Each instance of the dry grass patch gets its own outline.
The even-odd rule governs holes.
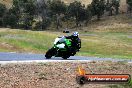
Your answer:
[[[0,65],[0,86],[3,88],[81,88],[109,88],[109,85],[103,84],[89,84],[82,86],[78,85],[75,80],[77,72],[77,67],[81,65],[86,69],[87,73],[90,73],[89,67],[93,72],[97,74],[132,74],[132,65],[127,63],[123,63],[123,64],[119,62],[120,63],[113,62],[107,61],[109,62],[70,62],[72,63],[66,62],[62,62],[38,63],[27,63],[19,64],[21,63],[16,64],[12,64]],[[118,86],[117,88],[119,88]]]

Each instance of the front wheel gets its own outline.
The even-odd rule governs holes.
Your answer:
[[[50,59],[54,54],[55,56],[56,49],[53,47],[47,51],[45,55],[46,59]]]

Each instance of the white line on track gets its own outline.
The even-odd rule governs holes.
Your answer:
[[[91,60],[27,60],[23,61],[0,61],[0,64],[15,64],[22,63],[20,64],[29,63],[41,63],[54,62],[72,62],[70,63],[79,62],[91,62]]]

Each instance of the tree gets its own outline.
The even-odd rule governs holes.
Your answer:
[[[112,0],[112,4],[116,11],[115,12],[116,15],[119,14],[120,1],[121,0]]]
[[[3,26],[3,17],[7,10],[5,5],[4,5],[0,3],[0,26]]]
[[[7,13],[3,18],[4,23],[3,21],[3,23],[5,27],[8,26],[12,27],[10,28],[15,28],[17,24],[17,17],[13,14],[9,14]]]
[[[129,5],[128,8],[128,12],[132,13],[132,0],[128,0],[125,2]]]
[[[23,1],[24,6],[23,10],[24,8],[23,13],[24,14],[22,14],[24,18],[23,23],[24,21],[24,28],[27,29],[31,29],[32,27],[32,25],[35,13],[36,8],[34,3],[36,2],[33,0],[23,0],[24,2]]]
[[[110,0],[107,0],[106,7],[106,11],[110,12],[109,13],[109,16],[112,16],[113,15],[112,11],[113,13],[112,3],[110,3]]]
[[[64,16],[66,13],[67,9],[67,5],[63,2],[60,0],[53,0],[48,2],[48,7],[51,13],[52,17],[55,17],[56,27],[58,30],[60,26],[61,28],[62,26],[62,22],[61,21]]]
[[[101,16],[104,14],[105,6],[105,0],[93,0],[91,4],[91,8],[92,6],[91,11],[93,16],[95,16],[96,15],[98,20],[100,20]]]
[[[19,27],[21,27],[22,24],[24,26],[22,26],[24,29],[28,29],[31,28],[33,21],[33,20],[35,13],[36,8],[35,5],[35,0],[13,0],[13,5],[9,12],[14,15],[19,19],[17,19],[18,21]]]
[[[65,14],[67,9],[67,7],[65,3],[60,0],[53,0],[48,2],[49,6],[49,8],[53,13],[54,15],[59,14],[60,15],[61,14]]]
[[[87,26],[88,23],[92,18],[91,5],[88,5],[86,9],[86,17],[85,15],[86,19],[84,20],[86,20],[85,25]]]
[[[39,30],[45,30],[49,25],[50,27],[51,19],[49,18],[52,18],[51,13],[51,12],[48,7],[49,7],[48,2],[50,2],[50,0],[46,1],[48,0],[37,0],[36,5],[36,10],[37,18],[40,20],[36,22],[36,27],[34,28],[39,28]]]
[[[50,26],[51,22],[47,17],[46,20],[42,21],[40,21],[36,23],[34,28],[37,30],[41,31],[46,29],[46,28]]]
[[[46,1],[44,0],[37,0],[36,5],[35,3],[36,7],[36,13],[39,18],[40,16],[42,20],[46,20],[45,19],[48,15],[48,6]]]
[[[69,13],[70,17],[75,18],[76,22],[76,26],[79,26],[79,22],[82,21],[86,20],[87,16],[87,12],[84,5],[81,4],[81,2],[75,1],[71,3],[70,4],[68,8],[68,15]]]
[[[7,9],[6,10],[6,6],[0,3],[0,17],[4,17],[3,16],[5,13]]]

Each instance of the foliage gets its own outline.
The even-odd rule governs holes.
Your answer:
[[[35,25],[34,29],[41,31],[47,29],[47,27],[49,27],[51,23],[50,19],[47,18],[46,20],[37,22]]]
[[[66,13],[67,9],[67,5],[63,2],[60,0],[54,0],[50,1],[47,3],[49,11],[51,12],[49,13],[51,17],[49,18],[52,18],[53,22],[57,23],[56,24],[56,28],[59,29],[59,27],[62,27],[61,22],[62,19]],[[47,20],[47,19],[46,18],[46,20]]]
[[[93,16],[97,15],[97,19],[100,20],[101,16],[104,14],[105,6],[105,0],[93,0],[91,4],[91,11]]]
[[[83,21],[91,19],[90,18],[90,10],[87,8],[85,8],[85,5],[82,5],[81,2],[75,1],[71,3],[70,4],[68,8],[68,13],[71,17],[75,18],[76,22],[76,25],[79,26],[79,22],[83,22]]]
[[[127,4],[131,6],[132,6],[132,0],[127,0]]]
[[[86,9],[86,20],[85,18],[86,22],[85,24],[87,25],[88,23],[92,18],[91,5],[88,5]]]
[[[7,9],[6,10],[6,6],[0,3],[0,17],[2,17],[5,13]]]
[[[35,13],[36,8],[34,2],[34,0],[13,0],[13,5],[11,9],[8,11],[18,17],[18,20],[17,18],[19,26],[24,25],[22,26],[24,29],[28,29],[31,28]]]
[[[129,10],[131,14],[132,12],[132,0],[128,0],[125,2],[129,5],[128,10],[128,12]]]
[[[105,10],[110,11],[111,16],[112,14],[112,8],[113,6],[116,10],[116,14],[118,14],[119,10],[119,0],[111,0],[111,3],[107,3],[106,4],[106,0],[92,0],[91,4],[90,4],[86,6],[80,2],[78,1],[70,2],[72,3],[68,4],[65,3],[61,0],[13,0],[13,4],[11,8],[8,10],[6,9],[4,5],[0,4],[0,15],[2,18],[0,18],[0,23],[2,24],[4,20],[4,26],[8,26],[27,29],[31,29],[34,28],[34,20],[36,21],[36,26],[35,28],[39,28],[38,31],[41,27],[41,30],[43,30],[47,29],[50,25],[55,23],[56,29],[60,29],[58,28],[61,27],[68,25],[68,23],[73,22],[75,22],[74,23],[69,25],[70,26],[74,24],[75,23],[76,25],[76,27],[86,24],[87,25],[92,18],[94,18],[95,15],[99,21],[100,19],[103,15],[105,12]],[[127,3],[131,5],[131,0],[128,0]],[[2,15],[5,14],[3,19]],[[107,0],[107,2],[110,1],[108,0]],[[12,23],[9,22],[12,21]]]
[[[13,14],[6,14],[3,18],[4,23],[3,21],[3,23],[5,27],[8,26],[12,27],[10,28],[15,28],[17,24],[17,17]]]
[[[0,3],[0,26],[3,26],[3,17],[7,10],[5,5],[4,5]]]
[[[120,3],[119,5],[120,1],[121,0],[112,0],[112,4],[116,11],[115,11],[117,15],[119,13],[119,9]]]
[[[65,14],[66,12],[67,7],[65,3],[59,0],[52,0],[54,1],[49,1],[48,3],[49,5],[49,9],[52,11],[54,15],[59,14],[60,15],[61,14]]]

